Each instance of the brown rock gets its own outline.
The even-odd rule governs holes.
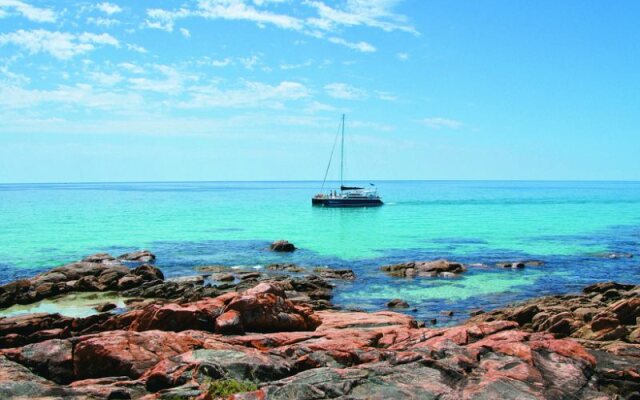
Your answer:
[[[218,273],[213,275],[212,274],[211,278],[217,281],[226,282],[234,281],[235,279],[234,275],[230,273]]]
[[[403,263],[381,267],[381,270],[391,276],[410,277],[417,275],[426,277],[447,276],[455,276],[466,271],[466,269],[463,264],[449,261],[440,259],[442,260]]]
[[[120,290],[124,290],[133,288],[138,286],[143,282],[143,278],[141,277],[142,276],[129,274],[124,276],[117,281],[117,288]]]
[[[389,308],[408,308],[409,306],[409,304],[405,301],[401,299],[393,299],[386,303],[386,306]]]
[[[133,252],[123,254],[118,257],[119,260],[138,262],[143,263],[154,262],[156,258],[155,255],[148,250],[141,250]]]
[[[285,240],[280,240],[273,242],[270,246],[270,250],[277,252],[292,252],[296,250],[296,247],[291,243]]]
[[[98,305],[94,307],[95,310],[101,313],[103,312],[107,312],[116,308],[117,308],[117,305],[116,304],[107,302],[108,303],[103,303]]]
[[[133,271],[133,274],[142,277],[143,281],[147,281],[164,280],[164,276],[161,270],[154,266],[148,264],[144,264],[135,268]]]

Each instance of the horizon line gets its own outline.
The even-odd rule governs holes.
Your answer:
[[[262,182],[267,183],[303,183],[322,182],[322,180],[305,179],[297,180],[279,180],[275,179],[273,180],[151,180],[147,181],[143,180],[121,181],[76,181],[28,182],[0,182],[0,186],[17,185],[52,185],[93,184],[143,184],[184,183],[258,183]],[[629,183],[640,183],[640,180],[634,179],[350,179],[343,182],[606,182]],[[340,182],[340,180],[329,180],[326,182]]]

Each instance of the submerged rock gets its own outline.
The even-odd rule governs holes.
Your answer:
[[[381,270],[391,276],[402,277],[413,277],[417,276],[422,277],[454,277],[466,271],[464,264],[441,259],[440,260],[430,261],[417,261],[385,266],[381,267]]]
[[[356,278],[355,274],[352,270],[348,269],[342,269],[320,268],[316,268],[312,271],[318,274],[322,278],[326,279],[343,280],[353,280]]]
[[[507,261],[495,263],[497,267],[506,268],[510,268],[519,269],[527,267],[543,266],[545,262],[538,260],[523,260],[519,261]]]
[[[307,270],[306,269],[295,264],[270,264],[265,267],[266,270],[275,271],[283,271],[297,273],[305,272]]]

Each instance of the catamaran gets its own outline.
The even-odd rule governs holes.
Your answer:
[[[378,194],[375,185],[371,184],[369,188],[350,186],[344,186],[344,147],[345,125],[345,116],[343,113],[341,124],[341,142],[340,183],[340,190],[332,190],[327,193],[321,193],[324,188],[335,148],[335,140],[322,185],[321,192],[312,198],[312,205],[316,206],[333,207],[373,207],[380,206],[384,204]]]

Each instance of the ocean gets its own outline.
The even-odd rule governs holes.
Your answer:
[[[376,181],[385,205],[379,208],[331,209],[312,207],[310,198],[319,191],[320,182],[177,182],[155,183],[0,184],[0,283],[4,283],[73,261],[95,252],[121,253],[146,247],[157,255],[157,265],[169,276],[193,275],[197,265],[217,264],[257,268],[276,262],[354,269],[358,277],[354,282],[339,282],[333,302],[348,309],[381,310],[391,298],[402,298],[412,305],[406,312],[423,319],[435,318],[446,324],[465,319],[472,308],[490,309],[535,296],[576,291],[592,282],[610,280],[640,283],[640,262],[635,258],[609,258],[609,253],[640,254],[640,182],[489,181]],[[389,278],[378,270],[380,266],[392,263],[442,258],[474,265],[459,278]],[[546,265],[515,270],[495,267],[496,261],[538,259]],[[268,244],[276,239],[288,239],[300,249],[290,255],[268,252]],[[444,311],[455,311],[451,318],[440,315]]]

